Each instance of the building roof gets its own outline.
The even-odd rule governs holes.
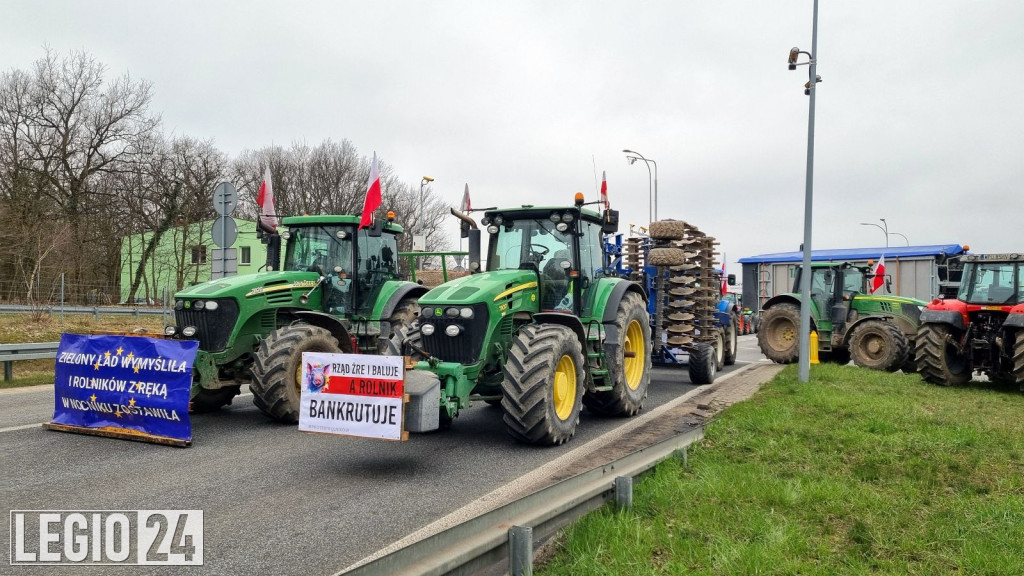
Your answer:
[[[935,257],[943,255],[955,255],[965,253],[964,248],[958,244],[944,244],[938,245],[861,248],[855,248],[820,250],[812,250],[811,255],[812,261],[832,261],[877,259],[884,255],[888,258],[892,259],[922,257]],[[738,263],[766,263],[799,262],[803,261],[803,251],[798,251],[766,254],[740,258]]]

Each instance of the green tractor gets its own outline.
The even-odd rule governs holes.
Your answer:
[[[419,312],[416,300],[428,290],[424,286],[398,280],[397,237],[404,230],[389,217],[359,231],[359,216],[301,216],[282,219],[287,231],[280,234],[261,225],[261,234],[268,245],[267,272],[227,277],[190,287],[175,294],[175,324],[164,331],[171,338],[197,339],[200,344],[194,365],[191,406],[194,412],[210,412],[232,402],[243,382],[249,380],[255,406],[278,422],[297,422],[299,406],[301,359],[302,352],[377,353],[396,328],[415,320]],[[285,239],[284,266],[279,270],[281,239]]]
[[[415,368],[406,372],[406,392],[412,397],[408,413],[417,414],[408,430],[422,432],[449,426],[454,418],[475,400],[500,407],[506,429],[515,440],[530,444],[560,445],[574,436],[582,407],[601,415],[632,416],[641,411],[650,381],[651,339],[645,294],[639,284],[605,273],[603,233],[614,233],[618,224],[617,212],[607,210],[602,214],[585,208],[581,193],[573,206],[561,207],[526,207],[486,210],[481,220],[490,238],[485,272],[480,267],[480,231],[473,219],[452,209],[463,222],[463,234],[469,237],[471,275],[444,283],[421,298],[419,323],[391,337],[390,354],[410,356]]]
[[[811,264],[811,329],[818,333],[818,353],[821,360],[846,364],[852,359],[856,365],[879,370],[914,372],[913,346],[925,302],[905,297],[869,295],[876,278],[869,266],[856,266],[850,263],[821,262]],[[767,358],[778,363],[793,363],[799,356],[800,294],[787,293],[776,296],[767,301],[763,308],[757,333],[760,349]],[[802,267],[797,267],[794,287],[800,287]]]

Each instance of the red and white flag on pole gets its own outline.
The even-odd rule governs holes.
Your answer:
[[[373,221],[373,212],[381,205],[382,201],[380,177],[377,158],[374,151],[370,172],[367,191],[359,229],[370,226]]]
[[[728,290],[727,276],[726,269],[726,258],[723,252],[722,272],[721,285],[721,294],[723,295],[727,294]]]
[[[257,203],[260,208],[260,220],[266,225],[275,230],[279,223],[279,220],[277,216],[274,202],[270,168],[268,165],[265,171],[264,179],[260,187],[257,197]]]
[[[885,266],[884,261],[884,254],[883,254],[873,270],[874,277],[872,283],[872,288],[871,293],[873,294],[884,285]]]
[[[468,183],[466,183],[463,197],[460,206],[460,211],[465,213],[472,210],[468,186]]]
[[[608,210],[610,206],[607,191],[606,173],[604,170],[602,173],[602,181],[600,191],[600,198],[601,202],[603,202],[605,210]]]

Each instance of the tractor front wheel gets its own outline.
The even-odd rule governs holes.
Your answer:
[[[916,340],[916,362],[918,371],[926,382],[946,386],[964,384],[971,379],[973,371],[969,360],[959,353],[953,345],[947,341],[947,337],[952,335],[949,327],[937,324],[927,324],[920,327]]]
[[[217,411],[224,406],[231,404],[234,397],[240,393],[240,385],[236,385],[213,389],[201,388],[197,394],[190,400],[190,412],[195,413],[205,413]]]
[[[571,328],[555,324],[525,325],[514,338],[505,365],[505,377],[502,384],[504,420],[508,434],[520,442],[543,445],[561,445],[572,437],[578,424],[585,386],[584,367],[585,360],[579,340]]]
[[[415,349],[422,349],[422,336],[418,324],[412,324],[395,328],[390,338],[383,344],[380,355],[399,356],[409,355],[413,362],[416,362],[427,359]],[[406,342],[410,345],[406,347]]]
[[[386,339],[382,338],[379,342],[378,353],[382,355],[388,355],[389,341],[391,336],[396,334],[399,329],[406,329],[416,322],[420,312],[418,302],[418,298],[408,297],[400,300],[391,315],[388,321],[390,329],[390,333]]]
[[[849,345],[850,355],[857,366],[892,372],[899,371],[906,361],[909,353],[909,346],[906,336],[893,324],[882,321],[870,321],[856,327],[850,339]]]
[[[588,393],[583,396],[583,404],[592,412],[605,415],[633,416],[641,410],[648,393],[651,365],[651,337],[647,311],[642,298],[637,293],[628,293],[620,300],[616,320],[618,337],[616,342],[608,342],[605,349],[608,371],[608,382],[613,386],[613,390]]]
[[[788,364],[797,360],[799,353],[799,306],[789,303],[780,303],[764,311],[757,334],[759,347],[764,355],[775,363]]]
[[[296,324],[277,329],[261,342],[254,358],[250,388],[253,394],[253,403],[265,414],[278,422],[293,423],[298,421],[302,380],[302,352],[341,353],[338,341],[324,328],[302,324]]]

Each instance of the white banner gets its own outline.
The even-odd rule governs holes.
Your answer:
[[[303,369],[299,431],[347,435],[392,440],[403,440],[404,358],[399,356],[382,356],[316,353],[306,352],[302,359]]]

